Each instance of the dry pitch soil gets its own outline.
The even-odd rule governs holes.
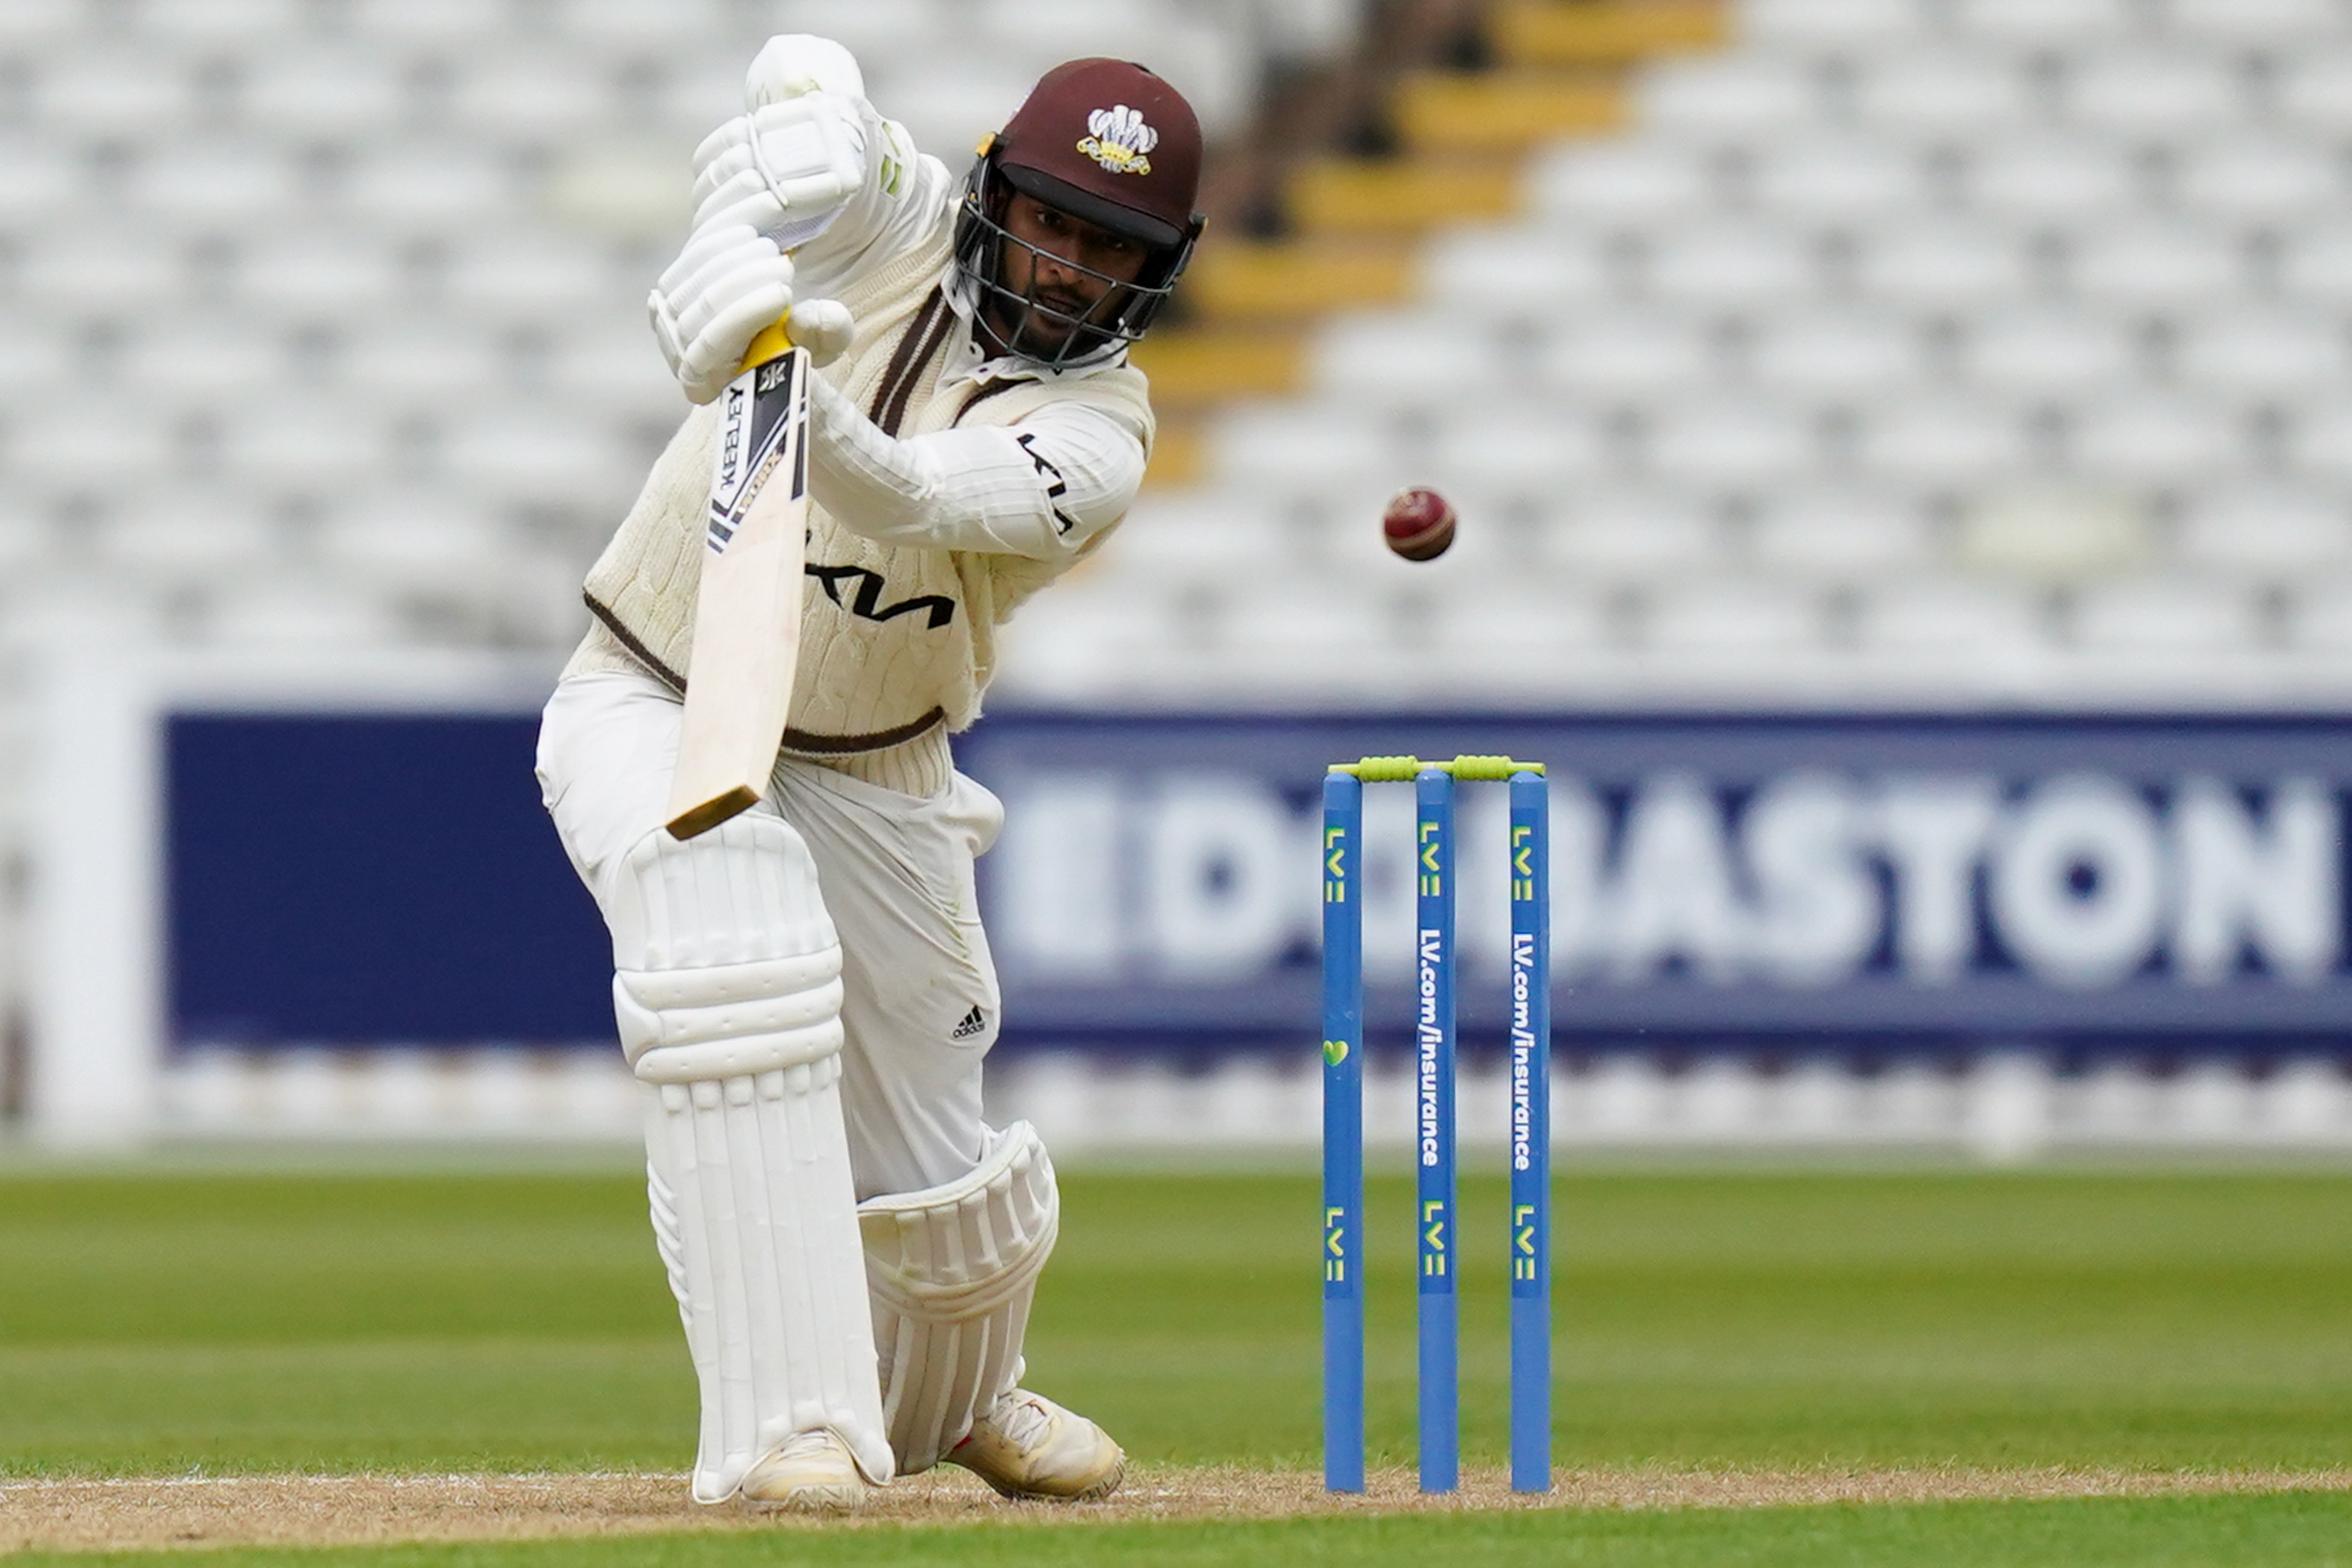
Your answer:
[[[1352,1513],[1542,1509],[1748,1508],[1833,1502],[1891,1502],[2352,1489],[2352,1470],[2163,1472],[2057,1468],[1767,1471],[1589,1470],[1563,1472],[1547,1497],[1515,1496],[1500,1469],[1465,1471],[1461,1493],[1424,1498],[1405,1468],[1375,1474],[1364,1497],[1333,1497],[1312,1472],[1151,1466],[1132,1469],[1124,1489],[1103,1504],[1008,1504],[964,1472],[947,1469],[897,1483],[856,1515],[808,1519],[692,1505],[682,1475],[296,1476],[42,1480],[0,1483],[0,1552],[253,1544],[331,1545],[761,1529],[828,1529],[1004,1521],[1078,1523],[1154,1519],[1260,1519]]]

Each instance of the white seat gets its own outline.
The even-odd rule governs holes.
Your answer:
[[[404,141],[362,152],[336,192],[341,205],[356,217],[391,227],[414,231],[463,230],[486,219],[501,219],[518,210],[522,199],[515,168],[499,153],[474,143]]]
[[[2138,367],[2139,349],[2136,333],[2125,321],[2092,310],[2042,306],[1995,311],[1969,321],[1962,338],[1961,364],[1966,380],[2000,395],[2079,394],[2105,391],[2129,383]]]
[[[223,585],[210,597],[200,639],[217,646],[261,648],[387,647],[411,641],[400,613],[384,596],[358,584],[305,573]]]
[[[1769,395],[1666,403],[1649,411],[1646,444],[1647,470],[1664,481],[1685,485],[1742,487],[1777,483],[1811,470],[1821,458],[1818,424],[1812,410],[1798,403]]]
[[[2341,8],[2330,0],[2168,0],[2163,14],[2167,32],[2200,44],[2274,47],[2344,38],[2345,18]]]
[[[1860,45],[1879,47],[1906,43],[1929,34],[1929,21],[1919,0],[1749,0],[1742,14],[1743,35],[1769,45],[1846,48]]]
[[[22,574],[37,570],[59,552],[60,533],[52,510],[19,494],[0,494],[0,570],[10,574],[12,581],[22,582]]]
[[[1935,556],[1933,521],[1927,508],[1916,499],[1895,490],[1843,486],[1819,489],[1801,488],[1774,491],[1752,521],[1749,550],[1759,563],[1820,581],[1875,580],[1899,573],[1926,571]]]
[[[2026,419],[2018,410],[2002,404],[1971,398],[1928,397],[1905,399],[1862,410],[1856,441],[1856,464],[1862,472],[1904,487],[1942,484],[1973,485],[2014,475],[2030,466],[2032,450]]]
[[[1492,331],[1465,326],[1457,312],[1389,311],[1352,313],[1325,326],[1317,335],[1311,350],[1310,381],[1324,395],[1389,406],[1433,405],[1489,391],[1505,379],[1507,363],[1502,342]]]
[[[46,311],[11,311],[0,315],[0,410],[24,406],[48,399],[83,375],[78,334],[70,324]]]
[[[7,488],[33,494],[86,490],[103,496],[172,475],[180,461],[172,421],[152,416],[125,418],[121,397],[63,392],[18,410],[11,419],[6,452]]]
[[[1589,480],[1607,468],[1610,449],[1600,421],[1585,411],[1518,396],[1448,409],[1436,421],[1427,462],[1439,488],[1467,487],[1529,495]],[[1392,459],[1377,469],[1381,485],[1416,482]]]
[[[1745,136],[1803,125],[1824,117],[1825,90],[1815,64],[1808,56],[1757,50],[1734,51],[1714,56],[1670,59],[1647,68],[1637,80],[1635,114],[1638,123],[1673,132],[1715,136]]]
[[[308,18],[303,0],[144,0],[138,13],[141,30],[151,36],[186,45],[266,45],[301,31]]]
[[[447,300],[459,309],[502,320],[563,322],[606,311],[636,317],[635,291],[616,278],[599,252],[553,230],[488,234],[460,246],[449,258],[443,283]]]
[[[1644,271],[1648,289],[1659,298],[1688,306],[1726,307],[1775,304],[1811,296],[1819,287],[1822,275],[1813,243],[1808,237],[1779,225],[1728,219],[1653,234]]]
[[[2276,78],[2273,93],[2278,114],[2288,124],[2309,131],[2339,134],[2352,130],[2352,41],[2339,37],[2287,53],[2275,62]]]
[[[1523,181],[1531,211],[1557,221],[1594,227],[1629,223],[1646,225],[1712,211],[1722,201],[1717,152],[1710,143],[1672,136],[1651,135],[1622,140],[1564,142],[1535,160]]]
[[[437,319],[411,317],[390,321],[363,317],[353,323],[337,358],[341,380],[375,401],[428,408],[442,399],[475,397],[501,384],[505,367],[498,341],[481,328]],[[647,343],[646,353],[658,362],[658,353]]]
[[[1958,661],[1970,655],[1991,655],[2031,647],[2045,639],[2045,626],[2040,605],[2031,592],[2014,585],[1979,582],[1948,575],[1892,581],[1871,587],[1860,599],[1856,627],[1859,643],[1868,649],[1939,656]]]
[[[47,137],[10,134],[0,137],[0,228],[55,224],[70,218],[90,192],[81,161],[66,142]]]
[[[2144,498],[2124,488],[2076,479],[1995,479],[1963,498],[1954,522],[1953,555],[1969,567],[2011,579],[2050,584],[2074,584],[2145,565],[2151,546],[2149,507]]]
[[[1295,493],[1367,475],[1402,475],[1396,440],[1384,426],[1350,403],[1297,402],[1242,405],[1220,416],[1212,434],[1212,475],[1244,488],[1262,488],[1271,493]]]
[[[1636,308],[1577,314],[1565,319],[1536,346],[1536,374],[1542,385],[1589,402],[1606,403],[1706,386],[1722,373],[1706,323],[1685,313]]]
[[[313,314],[346,321],[392,307],[404,292],[401,261],[381,236],[356,226],[348,227],[273,229],[257,237],[245,247],[236,266],[236,291],[254,310],[278,316]]]
[[[479,51],[459,61],[450,94],[451,124],[461,132],[539,138],[562,138],[614,124],[619,118],[609,68],[600,61],[541,46],[525,52]]]
[[[1597,487],[1562,495],[1536,536],[1538,558],[1579,583],[1609,583],[1638,578],[1672,577],[1724,565],[1723,532],[1714,507],[1698,494],[1682,490]]]
[[[2352,398],[2339,396],[2298,407],[2290,422],[2288,447],[2293,470],[2302,475],[2338,481],[2352,479]]]
[[[1133,698],[1139,685],[1147,695],[1164,695],[1172,673],[1178,681],[1192,673],[1202,658],[1201,640],[1207,632],[1185,599],[1165,591],[1164,585],[1089,574],[1030,599],[1001,633],[997,691],[1034,701],[1078,702]]]
[[[1860,289],[1865,296],[1890,304],[1922,309],[1982,308],[2027,294],[2033,281],[2028,245],[2021,237],[2004,228],[1982,222],[1946,220],[1899,226],[1862,236],[1853,263]]]
[[[2236,237],[2189,223],[2155,222],[2086,228],[2071,238],[2068,268],[2075,293],[2111,308],[2134,306],[2174,310],[2207,307],[2244,289],[2250,281],[2248,255]]]
[[[2352,650],[2352,574],[2299,579],[2289,600],[2288,635],[2291,644],[2297,648],[2339,655]]]
[[[394,131],[409,112],[405,62],[381,50],[311,43],[299,46],[281,44],[246,58],[239,79],[237,103],[240,121],[251,129],[290,137],[362,138]]]
[[[2098,137],[2029,133],[1983,141],[1966,151],[1966,186],[1972,207],[2003,220],[2095,219],[2124,212],[2140,202],[2142,183],[2134,151],[2123,143]]]
[[[957,0],[782,0],[774,7],[773,32],[808,32],[839,41],[864,62],[872,58],[885,58],[908,50],[910,41],[950,38],[962,18]]]
[[[2237,407],[2191,397],[2147,394],[2093,403],[2074,412],[2069,443],[2076,467],[2086,474],[2127,484],[2194,484],[2246,472],[2256,454],[2250,422]]]
[[[49,132],[142,142],[187,131],[199,116],[198,62],[180,51],[110,40],[104,47],[65,49],[41,59],[31,74],[30,102],[35,122]]]
[[[2100,44],[2131,36],[2137,20],[2130,0],[1957,0],[1952,12],[1953,29],[1964,36],[2005,46],[2027,47]]]
[[[276,396],[228,404],[219,410],[221,470],[229,481],[266,489],[282,488],[338,493],[352,487],[379,482],[394,455],[391,430],[359,408],[339,400],[299,395],[281,390]]]
[[[95,226],[32,233],[22,240],[16,278],[20,299],[38,308],[151,314],[172,310],[189,282],[187,262],[179,247],[148,231]]]
[[[1448,670],[1494,680],[1523,679],[1531,684],[1543,685],[1557,672],[1552,657],[1600,648],[1608,643],[1610,627],[1605,607],[1598,596],[1575,583],[1534,578],[1521,573],[1507,579],[1465,582],[1464,591],[1441,599],[1431,626],[1433,650]]]
[[[1717,578],[1654,585],[1648,596],[1644,624],[1649,647],[1666,654],[1793,651],[1816,647],[1823,641],[1825,619],[1820,595],[1809,586],[1750,579]]]
[[[127,384],[162,393],[173,399],[234,397],[257,395],[277,389],[289,374],[289,354],[281,335],[260,325],[220,312],[207,311],[156,321],[128,335],[123,343],[121,374]]]
[[[2018,63],[2002,55],[1961,48],[1940,47],[1933,50],[1898,52],[1861,63],[1854,89],[1855,109],[1864,123],[1886,130],[1917,133],[1982,134],[1987,127],[2017,123],[2027,118],[2032,107],[2026,75]]]
[[[722,0],[555,0],[551,19],[560,36],[607,47],[666,55],[732,41],[732,18]]]
[[[297,207],[302,186],[288,148],[272,141],[221,142],[191,140],[150,146],[138,160],[129,185],[131,198],[144,213],[160,216],[180,225],[248,230]]]
[[[548,384],[560,392],[644,411],[647,418],[675,420],[683,417],[688,407],[642,321],[615,319],[602,313],[554,337],[547,366]]]
[[[2225,311],[2186,321],[2179,327],[2175,363],[2182,384],[2199,392],[2242,397],[2304,398],[2344,392],[2352,381],[2352,363],[2343,323],[2326,313],[2294,308]]]
[[[1000,128],[1025,97],[1045,62],[1013,58],[976,49],[950,60],[927,61],[913,68],[892,71],[885,81],[868,85],[882,113],[903,121],[918,149],[941,157],[951,173],[961,177],[981,136]]]
[[[2339,215],[2328,215],[2284,235],[2279,260],[2280,290],[2291,300],[2321,306],[2340,307],[2352,302],[2352,224]]]
[[[1133,50],[1139,58],[1148,58],[1149,51],[1138,47],[1138,40],[1150,38],[1163,27],[1168,9],[1143,0],[978,0],[969,7],[971,17],[985,35],[1032,52],[1082,56],[1124,47]]]
[[[645,477],[635,454],[612,432],[555,410],[501,400],[452,412],[440,422],[436,469],[446,482],[499,501],[606,507],[620,516]]]
[[[1147,490],[1087,570],[1088,575],[1113,575],[1143,583],[1166,582],[1172,576],[1203,576],[1242,562],[1292,564],[1301,557],[1305,531],[1282,509],[1269,506],[1260,495],[1217,487],[1197,487],[1173,492]],[[1366,542],[1378,541],[1378,513],[1356,521]]]
[[[2078,590],[2073,606],[2074,633],[2084,646],[2096,649],[2182,652],[2215,652],[2252,647],[2257,627],[2252,598],[2237,584],[2200,577],[2089,583]]]
[[[267,569],[283,552],[279,527],[266,507],[250,498],[174,487],[123,497],[98,530],[100,552],[111,567],[152,582],[230,580]]]
[[[1774,390],[1825,397],[1874,397],[1899,394],[1920,381],[1927,370],[1925,336],[1915,321],[1896,313],[1867,309],[1831,308],[1808,310],[1765,312],[1756,321],[1748,355],[1748,374],[1758,385]]]
[[[1461,229],[1438,236],[1423,265],[1428,296],[1449,306],[1496,320],[1543,319],[1602,300],[1615,286],[1601,245],[1589,236],[1531,228]]]
[[[516,552],[498,512],[472,500],[436,491],[373,491],[351,502],[328,508],[320,523],[316,547],[320,563],[353,579],[393,588],[457,590],[469,581],[496,580]]]
[[[2178,184],[2182,204],[2190,211],[2214,218],[2240,221],[2302,221],[2313,213],[2341,212],[2347,190],[2338,149],[2315,137],[2269,132],[2192,140],[2179,149]]]
[[[506,35],[514,24],[506,7],[474,0],[350,0],[345,8],[350,27],[360,37],[393,44],[427,47],[468,45]]]
[[[109,24],[82,0],[11,0],[11,4],[0,9],[0,44],[27,50],[61,44],[81,36],[102,31]]]
[[[656,100],[662,142],[669,149],[677,167],[688,167],[691,152],[706,135],[728,119],[742,112],[747,61],[737,58],[721,58],[698,55],[677,62],[662,73]],[[888,68],[890,56],[881,60],[864,60],[867,90],[887,116],[901,119],[894,77]],[[952,153],[956,149],[937,149],[919,143],[919,151]],[[681,226],[687,210],[682,200],[679,206]],[[959,168],[950,157],[950,170]]]
[[[1756,148],[1750,195],[1755,206],[1769,215],[1809,221],[1872,217],[1927,205],[1933,194],[1927,157],[1920,149],[1895,140],[1842,135],[1816,135],[1764,142]]]
[[[1394,647],[1395,602],[1360,581],[1337,581],[1323,574],[1230,579],[1219,597],[1213,620],[1218,652],[1244,662],[1293,663],[1305,674],[1344,678],[1352,670],[1360,670],[1367,657],[1375,657]]]
[[[2074,66],[2064,93],[2066,117],[2074,122],[2117,132],[2186,137],[2231,125],[2250,111],[2233,61],[2209,49],[2151,48],[2088,51]]]
[[[2344,573],[2352,569],[2352,505],[2340,491],[2290,486],[2261,485],[2221,488],[2188,497],[2181,509],[2177,537],[2179,558],[2185,566],[2234,573],[2270,575],[2290,582],[2312,572]]]

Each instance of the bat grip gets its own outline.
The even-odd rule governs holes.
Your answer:
[[[753,337],[737,371],[739,374],[782,357],[794,346],[788,331],[789,313],[762,329]]]

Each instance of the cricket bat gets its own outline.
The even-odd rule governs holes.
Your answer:
[[[756,804],[766,794],[788,717],[799,649],[807,515],[808,352],[793,344],[782,320],[755,337],[738,375],[722,395],[722,424],[714,467],[679,749],[674,771],[667,828],[680,841],[699,835]]]

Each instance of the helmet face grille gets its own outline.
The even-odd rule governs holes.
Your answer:
[[[957,218],[952,265],[955,288],[971,303],[975,327],[992,353],[1016,355],[1054,371],[1099,359],[1141,339],[1170,295],[1191,257],[1194,237],[1188,234],[1175,246],[1152,247],[1136,280],[1120,279],[1041,250],[1009,232],[1001,215],[1013,192],[991,153],[976,160],[969,174]],[[1104,285],[1100,303],[1079,318],[1035,299],[1036,270],[1033,268],[1029,290],[1015,291],[1004,282],[1008,248],[1016,247]]]

